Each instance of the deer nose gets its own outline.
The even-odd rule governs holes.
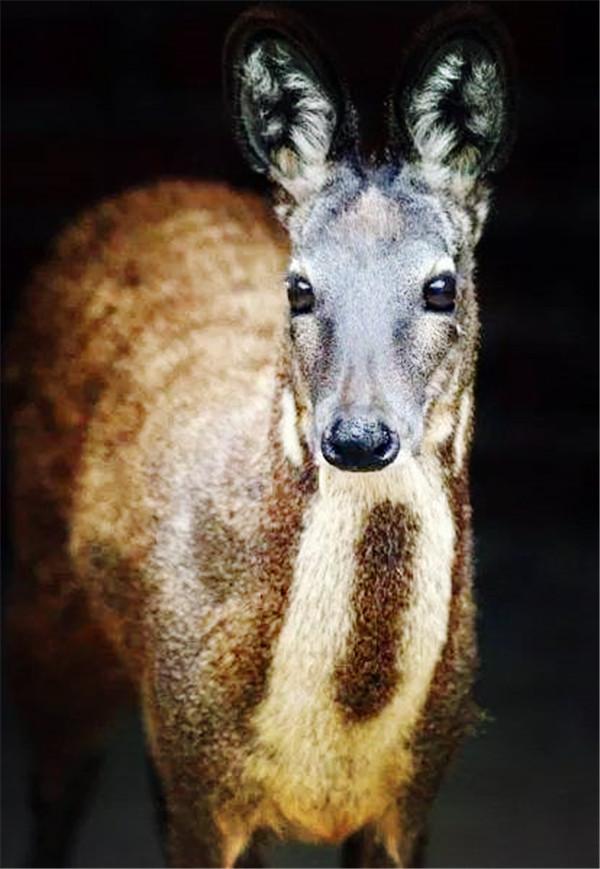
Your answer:
[[[351,471],[372,471],[381,469],[390,464],[396,457],[400,448],[399,436],[380,420],[357,417],[339,417],[323,435],[321,445],[323,456],[331,464],[342,470]]]

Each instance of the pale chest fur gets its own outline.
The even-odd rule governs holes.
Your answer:
[[[245,778],[264,795],[256,825],[290,828],[306,839],[337,841],[365,823],[383,817],[411,772],[411,759],[407,744],[426,699],[432,675],[446,638],[451,587],[454,530],[450,508],[436,461],[417,463],[412,457],[398,468],[367,478],[321,470],[320,487],[306,511],[284,622],[274,652],[266,697],[254,715],[255,747],[245,766]],[[356,644],[355,584],[358,580],[357,545],[373,509],[382,502],[401,505],[420,518],[412,548],[411,587],[393,645],[397,667],[402,676],[385,706],[364,720],[350,721],[340,705],[335,674],[350,645]]]

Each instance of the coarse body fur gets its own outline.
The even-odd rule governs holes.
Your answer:
[[[31,724],[37,753],[37,798],[46,819],[39,846],[54,857],[64,845],[65,801],[83,760],[92,755],[115,708],[130,695],[142,703],[148,743],[166,799],[172,865],[233,865],[237,860],[258,861],[256,844],[264,830],[316,842],[343,843],[346,865],[411,865],[444,765],[474,717],[470,696],[475,660],[468,466],[478,325],[470,255],[483,219],[483,199],[455,207],[456,192],[433,194],[408,162],[394,175],[349,163],[327,168],[328,202],[290,183],[297,207],[286,219],[290,241],[258,198],[217,185],[173,181],[107,201],[81,218],[58,242],[52,260],[36,273],[11,350],[7,373],[12,395],[15,462],[12,479],[17,582],[8,620],[16,687]],[[329,256],[354,231],[361,262],[385,259],[401,237],[418,278],[449,258],[461,269],[463,309],[455,329],[433,315],[408,328],[407,358],[391,355],[385,365],[364,351],[371,397],[365,398],[358,348],[347,362],[343,348],[361,340],[350,315],[329,331],[306,316],[288,327],[281,284],[288,265],[317,273]],[[346,406],[367,406],[385,383],[393,402],[416,408],[405,418],[388,416],[411,447],[377,473],[347,473],[322,460],[313,433],[341,393]],[[428,373],[425,391],[382,373],[388,365]],[[379,323],[382,299],[365,293],[366,320]]]
[[[285,264],[285,243],[258,201],[220,187],[168,184],[106,203],[62,238],[55,261],[39,274],[31,296],[21,369],[10,372],[28,392],[16,418],[18,444],[16,545],[20,572],[36,583],[37,613],[28,588],[20,603],[12,611],[13,631],[45,659],[54,645],[52,633],[61,624],[60,657],[71,658],[70,641],[97,640],[80,603],[77,617],[62,627],[61,617],[82,594],[118,651],[127,679],[142,692],[150,741],[158,764],[177,794],[179,777],[218,782],[219,795],[212,795],[226,840],[243,844],[254,829],[267,826],[317,841],[338,842],[364,825],[382,819],[387,837],[396,832],[398,784],[408,788],[418,759],[409,745],[427,721],[425,706],[435,668],[453,665],[447,634],[453,595],[462,595],[464,652],[473,655],[468,562],[454,555],[457,535],[468,535],[465,466],[439,449],[459,435],[458,404],[428,455],[380,478],[337,480],[339,472],[296,465],[288,459],[282,422],[286,381],[276,358],[282,309],[280,274]],[[410,569],[422,564],[394,640],[403,677],[378,715],[353,714],[353,704],[335,701],[340,668],[353,631],[352,590],[359,544],[373,510],[384,505],[391,516],[380,528],[379,548],[395,546],[389,537],[407,534],[399,507],[419,517]],[[77,688],[69,677],[65,729],[56,735],[70,741],[68,724],[80,701]],[[377,573],[388,553],[376,550],[363,555],[362,571]],[[468,678],[453,683],[459,713],[464,717]],[[101,688],[87,668],[80,675],[91,680],[103,713]],[[101,642],[97,663],[105,666],[106,649]],[[442,537],[428,555],[431,534]],[[116,686],[121,670],[110,669]],[[276,552],[265,552],[265,536]],[[44,505],[32,515],[29,504]],[[288,486],[299,490],[290,500]]]

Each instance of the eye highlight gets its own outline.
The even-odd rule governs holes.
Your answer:
[[[292,315],[297,315],[310,313],[313,309],[315,304],[315,297],[313,289],[309,281],[301,275],[293,274],[288,276],[287,281],[287,290],[290,307]]]
[[[441,274],[430,280],[424,285],[423,292],[423,296],[426,310],[435,312],[446,313],[452,312],[455,308],[456,290],[456,280],[454,275],[450,273]]]

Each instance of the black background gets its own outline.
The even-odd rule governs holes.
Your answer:
[[[476,440],[472,466],[482,666],[477,697],[493,717],[484,734],[468,743],[455,764],[433,812],[429,866],[598,866],[597,837],[597,527],[597,375],[598,5],[594,2],[502,2],[491,4],[513,37],[519,70],[519,132],[512,160],[496,181],[495,207],[479,251],[479,283],[483,325]],[[8,327],[26,277],[60,227],[95,199],[163,177],[221,178],[241,186],[263,187],[246,168],[232,140],[222,105],[220,55],[226,29],[247,3],[6,2],[2,4],[3,276],[4,324]],[[368,142],[380,134],[381,106],[409,33],[443,3],[295,3],[333,46],[361,111]],[[73,866],[161,866],[152,819],[138,722],[124,719],[114,734],[101,783],[79,838]],[[22,861],[30,823],[26,803],[27,750],[10,698],[3,702],[3,866]],[[299,849],[276,852],[278,865],[336,865],[333,851]]]

